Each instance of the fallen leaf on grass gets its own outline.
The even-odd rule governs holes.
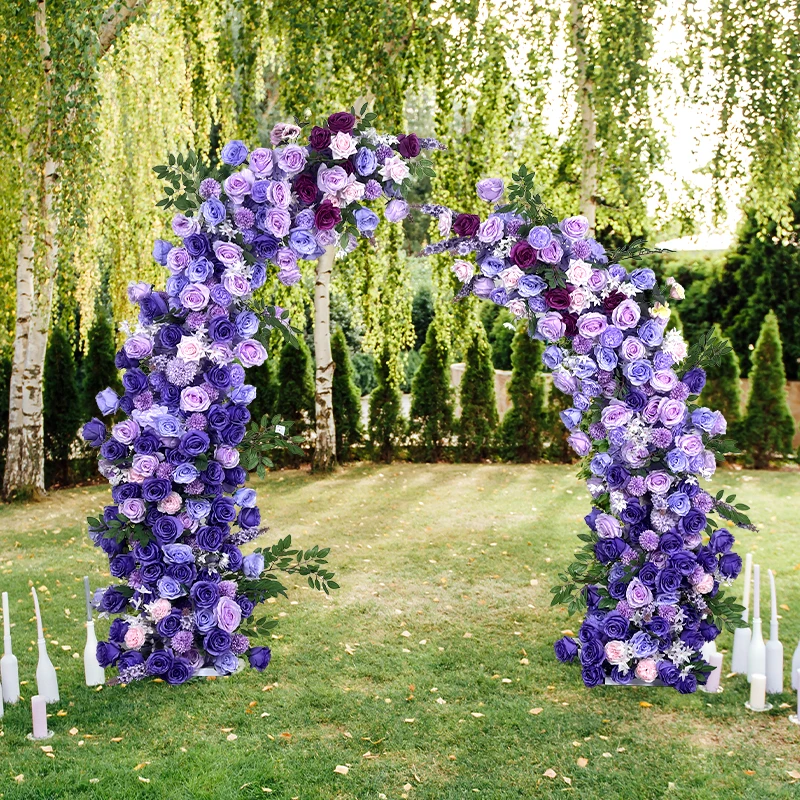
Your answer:
[[[548,778],[553,779],[557,777],[557,773],[551,768],[548,768],[543,774],[543,776]]]
[[[142,762],[133,767],[134,771],[137,771],[141,769],[150,764],[150,762]]]
[[[475,718],[481,718],[485,716],[485,715],[479,712],[471,712],[471,716],[472,716]]]
[[[61,709],[56,712],[56,716],[61,717],[67,716],[67,711],[63,709]]]
[[[787,774],[792,778],[796,780],[800,780],[800,774],[797,770],[793,770],[791,771],[787,771]]]
[[[138,776],[138,780],[143,783],[150,783],[150,779],[142,776]]]
[[[442,705],[446,704],[447,701],[443,698],[442,697],[438,697],[436,700],[436,703]]]
[[[601,755],[605,758],[612,758],[612,754],[608,752],[605,752]]]
[[[88,781],[92,784],[94,784],[99,783],[100,779],[98,778],[92,778]]]
[[[562,776],[563,781],[568,785],[572,786],[571,785],[572,783],[572,779],[571,778],[566,776]]]
[[[415,722],[415,718],[407,718],[403,720],[405,723],[412,724]]]
[[[756,774],[754,770],[744,770],[744,774],[751,776]]]
[[[584,757],[579,757],[576,762],[578,767],[585,768],[588,764],[588,759]]]
[[[334,770],[335,774],[347,775],[349,772],[349,767],[342,765],[337,765]]]
[[[230,733],[226,736],[227,741],[234,741],[238,739],[238,736],[234,733]]]
[[[110,739],[111,742],[118,743],[122,741],[123,739],[123,737],[114,737]],[[91,738],[87,736],[86,738]]]
[[[289,732],[282,732],[280,735],[281,739],[288,740],[292,738],[292,734]]]
[[[542,713],[543,709],[544,708],[538,707],[537,708],[533,708],[529,710],[529,714],[536,715]]]
[[[69,734],[74,736],[75,735],[78,733],[78,728],[76,727],[74,727],[69,730]]]
[[[235,729],[231,727],[224,727],[220,729],[222,733],[223,732],[228,733],[233,731]]]
[[[46,745],[44,746],[40,746],[40,749],[45,753],[52,753],[54,748],[50,745]]]
[[[644,701],[640,701],[639,705],[643,708],[651,708],[652,704],[648,702]]]

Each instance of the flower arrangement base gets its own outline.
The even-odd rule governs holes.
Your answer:
[[[49,739],[54,736],[54,731],[48,730],[45,736],[37,737],[34,736],[33,733],[28,733],[26,736],[27,739],[31,741],[41,741]]]
[[[748,700],[744,704],[746,709],[752,712],[758,713],[765,712],[769,711],[773,709],[773,705],[767,702],[763,707],[759,708],[753,708]]]
[[[659,678],[651,682],[642,681],[641,679],[635,678],[630,682],[625,684],[619,683],[609,677],[605,677],[605,686],[625,687],[632,686],[657,687],[662,687],[667,686]]]
[[[204,667],[200,669],[195,673],[194,678],[200,678],[212,677],[221,678],[226,678],[238,673],[244,669],[245,665],[244,659],[239,658],[237,667],[235,671],[227,675],[220,675],[214,667]]]

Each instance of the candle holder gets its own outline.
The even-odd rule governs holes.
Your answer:
[[[748,700],[744,705],[747,710],[757,713],[769,711],[773,709],[773,705],[769,703],[765,703],[764,707],[758,708],[753,708]]]
[[[27,733],[26,738],[30,741],[41,741],[52,738],[54,735],[54,731],[48,730],[46,735],[40,737],[36,737],[31,733]]]
[[[699,687],[701,691],[702,691],[709,694],[719,694],[723,693],[724,689],[724,687],[720,686],[718,688],[711,690],[707,689],[704,687]]]

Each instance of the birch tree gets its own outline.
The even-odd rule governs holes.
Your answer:
[[[0,108],[10,122],[1,147],[20,175],[19,236],[16,265],[16,312],[9,410],[8,444],[3,490],[4,497],[41,495],[44,491],[43,404],[42,376],[51,319],[53,292],[59,266],[61,219],[65,205],[64,172],[82,162],[78,152],[90,134],[94,98],[92,86],[97,61],[111,48],[125,25],[146,5],[147,0],[119,0],[100,14],[94,7],[61,0],[36,0],[29,18],[12,2],[2,4],[2,17],[11,34],[1,49],[4,80],[0,85]]]

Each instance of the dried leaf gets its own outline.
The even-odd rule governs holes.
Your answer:
[[[74,727],[69,730],[69,734],[74,736],[75,735],[78,733],[78,728],[76,727]]]
[[[233,733],[229,733],[226,737],[227,741],[234,741],[238,739],[238,738],[237,734]]]
[[[557,777],[557,773],[551,768],[549,768],[543,773],[544,777],[548,778],[553,779]]]
[[[56,716],[61,717],[67,716],[67,711],[63,709],[61,709],[56,712]]]
[[[483,718],[485,715],[479,712],[471,712],[471,716],[472,716],[475,718]]]
[[[578,767],[585,768],[588,764],[588,759],[584,757],[579,757],[576,762]]]
[[[749,775],[751,776],[756,774],[754,770],[744,770],[744,774]]]
[[[134,771],[137,771],[144,768],[146,766],[150,764],[150,762],[142,762],[133,767]]]
[[[643,708],[651,708],[652,704],[648,702],[644,701],[640,701],[639,705]]]
[[[118,743],[122,741],[123,739],[123,737],[114,737],[110,739],[111,742]]]
[[[796,780],[800,780],[800,772],[796,770],[790,770],[792,771],[787,771],[787,774],[792,778]]]
[[[566,776],[562,776],[563,781],[568,785],[572,786],[571,785],[572,783],[572,779],[571,778]]]
[[[138,776],[138,780],[143,783],[150,783],[150,779],[142,776]]]
[[[535,708],[533,708],[529,710],[529,714],[534,715],[538,715],[543,712],[543,708],[539,707]]]
[[[337,765],[334,770],[335,774],[347,775],[349,772],[349,767],[344,765]]]
[[[45,746],[40,746],[40,749],[45,753],[52,753],[54,748],[50,745],[43,745]]]

